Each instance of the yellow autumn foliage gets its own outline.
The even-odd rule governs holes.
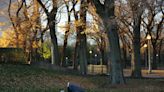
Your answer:
[[[14,43],[15,43],[14,38],[14,31],[10,30],[5,30],[7,31],[3,31],[1,36],[0,39],[0,47],[14,47],[15,46]]]

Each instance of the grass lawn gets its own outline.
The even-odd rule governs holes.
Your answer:
[[[71,71],[63,69],[58,69],[58,68],[51,70],[53,69],[44,68],[40,68],[32,66],[26,65],[14,65],[0,64],[0,92],[61,92],[58,90],[62,89],[66,89],[67,82],[75,83],[80,85],[81,87],[85,88],[86,92],[164,92],[164,79],[136,79],[126,78],[126,84],[124,85],[110,85],[110,80],[108,76],[80,76],[78,73]]]

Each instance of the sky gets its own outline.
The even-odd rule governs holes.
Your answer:
[[[0,22],[3,23],[8,24],[8,20],[9,22],[8,17],[7,14],[8,16],[7,11],[7,7],[8,3],[6,3],[10,0],[0,0]],[[7,28],[8,25],[3,26],[5,25],[0,25],[0,30],[2,30],[6,28]]]

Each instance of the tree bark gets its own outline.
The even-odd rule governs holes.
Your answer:
[[[121,54],[119,42],[119,37],[117,31],[118,31],[117,26],[117,24],[110,24],[107,29],[108,33],[108,37],[110,44],[111,60],[111,76],[112,84],[122,84],[124,83],[123,70],[122,66],[121,65]]]
[[[51,40],[52,44],[52,48],[53,48],[51,52],[52,52],[52,56],[50,57],[52,57],[52,61],[50,62],[53,62],[57,65],[59,66],[60,64],[60,58],[58,46],[56,32],[55,26],[56,24],[56,19],[55,21],[57,12],[58,7],[57,9],[57,4],[56,0],[54,0],[52,1],[53,5],[52,10],[49,12],[45,5],[43,4],[41,0],[37,0],[37,1],[43,9],[47,17],[49,29],[50,31]]]
[[[134,61],[132,58],[132,72],[131,76],[137,78],[141,78],[142,77],[141,70],[141,62],[140,47],[140,29],[141,17],[140,16],[136,16],[134,19],[133,34],[134,34],[133,37],[133,51],[131,52],[135,53],[131,55],[135,55],[132,57],[134,57]]]
[[[76,70],[78,69],[78,60],[77,60],[79,53],[78,52],[80,48],[79,47],[79,32],[77,32],[76,42],[75,47],[73,59],[73,69]],[[76,30],[77,30],[77,29],[76,28]]]
[[[79,53],[79,43],[80,45],[79,41],[80,43],[79,38],[80,33],[77,25],[76,26],[76,30],[75,28],[76,32],[77,36],[76,34],[76,40],[74,53],[73,58],[73,69],[76,70],[78,69],[78,63],[79,61],[77,59],[79,55],[78,51]],[[72,1],[73,5],[72,4],[72,8],[74,15],[75,21],[78,21],[79,20],[78,13],[75,9],[75,5],[78,3],[76,1]]]
[[[82,75],[86,75],[87,73],[87,48],[86,35],[85,34],[81,34],[80,37],[80,42],[79,51],[80,65],[80,72]]]
[[[152,65],[152,69],[157,69],[157,59],[156,54],[157,56],[157,52],[156,48],[158,47],[154,46],[153,47],[153,60]]]
[[[161,63],[161,51],[162,47],[163,43],[162,45],[163,39],[160,40],[158,55],[158,62]]]
[[[98,11],[96,11],[103,21],[104,24],[106,29],[110,45],[111,59],[111,83],[114,84],[122,84],[126,81],[124,81],[123,73],[123,69],[121,65],[121,54],[119,41],[118,30],[116,20],[114,16],[115,16],[114,11],[115,13],[114,8],[115,8],[114,5],[114,1],[116,0],[106,0],[104,1],[104,5],[99,2],[101,1],[97,0],[93,0],[93,2],[97,10]]]
[[[71,18],[70,16],[69,5],[67,5],[65,1],[66,6],[67,10],[67,12],[68,22],[66,28],[64,39],[63,52],[62,50],[63,57],[62,55],[62,59],[61,63],[62,61],[61,65],[64,67],[66,67],[66,59],[65,61],[66,57],[66,53],[67,41],[70,28],[70,24]]]
[[[55,65],[60,65],[60,58],[58,46],[56,33],[55,24],[57,22],[54,22],[56,16],[57,8],[54,7],[54,11],[51,11],[50,16],[46,16],[48,17],[48,24],[49,26],[51,39],[53,51],[52,50],[53,54],[52,52],[53,61],[51,62],[54,62]]]
[[[86,75],[87,73],[87,40],[85,32],[86,28],[86,20],[87,6],[87,0],[81,0],[80,13],[80,22],[78,30],[79,29],[78,31],[80,32],[79,35],[79,40],[80,42],[79,47],[79,51],[80,65],[80,72],[82,75]]]

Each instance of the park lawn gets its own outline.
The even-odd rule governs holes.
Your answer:
[[[75,71],[68,70],[64,69],[52,68],[54,69],[45,68],[41,68],[28,65],[22,65],[0,64],[0,92],[60,92],[59,90],[63,89],[66,90],[67,81],[68,82],[74,83],[78,84],[86,90],[86,92],[164,92],[164,79],[146,79],[144,78],[139,80],[139,79],[126,78],[126,84],[124,85],[110,85],[110,79],[109,77],[104,75],[100,76],[101,75],[93,76],[81,76]]]

